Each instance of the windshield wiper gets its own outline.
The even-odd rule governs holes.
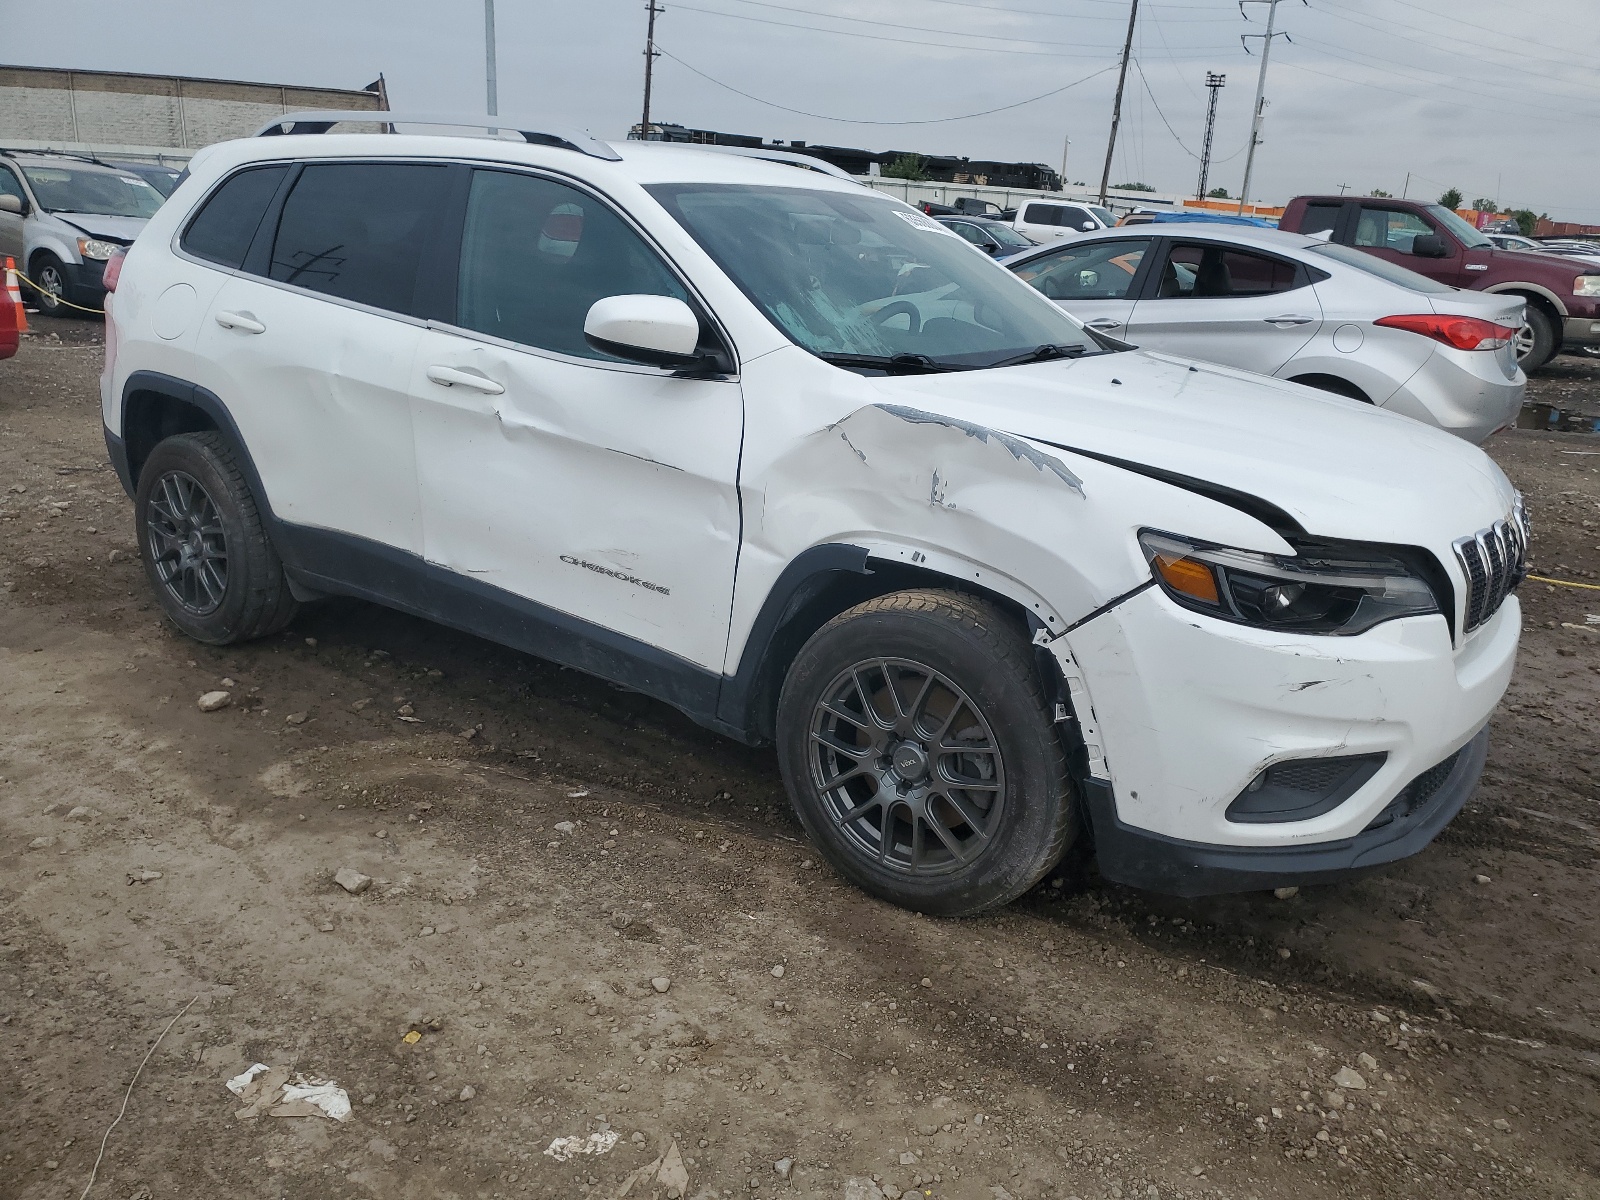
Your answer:
[[[819,352],[817,356],[828,363],[845,368],[857,368],[881,370],[888,374],[914,374],[947,372],[970,369],[960,365],[941,362],[926,355],[913,353],[900,353],[889,355]]]
[[[992,363],[989,367],[1001,367],[1026,364],[1068,358],[1077,358],[1089,352],[1088,347],[1080,345],[1044,344],[1024,353]]]

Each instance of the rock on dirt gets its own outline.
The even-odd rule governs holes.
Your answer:
[[[199,709],[203,712],[214,712],[226,707],[232,703],[231,692],[219,690],[205,693],[200,696],[197,702]]]
[[[350,894],[358,895],[367,890],[372,882],[372,878],[350,867],[343,867],[338,870],[334,877],[334,882]]]
[[[671,985],[670,978],[663,976],[658,976],[651,979],[651,985],[657,993],[666,993],[669,989]]]
[[[1358,1072],[1348,1067],[1341,1067],[1334,1076],[1334,1084],[1341,1088],[1353,1090],[1365,1090],[1367,1086],[1365,1078]]]

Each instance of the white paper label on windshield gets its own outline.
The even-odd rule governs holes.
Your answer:
[[[927,231],[941,233],[947,233],[952,232],[922,213],[900,209],[893,209],[894,214],[914,227]]]

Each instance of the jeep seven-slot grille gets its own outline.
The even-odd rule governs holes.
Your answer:
[[[1456,540],[1453,547],[1467,580],[1466,607],[1464,629],[1470,631],[1482,625],[1498,611],[1507,596],[1521,583],[1527,572],[1528,522],[1520,497],[1511,517],[1473,535]]]

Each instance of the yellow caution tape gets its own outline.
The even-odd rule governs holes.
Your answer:
[[[1600,585],[1571,581],[1562,580],[1530,574],[1526,578],[1535,581],[1553,585],[1565,586],[1582,589],[1600,591]]]
[[[101,308],[92,308],[78,305],[66,300],[59,295],[55,295],[55,303],[86,313],[103,315],[105,310]],[[36,295],[45,291],[40,285],[30,279],[19,270],[13,271],[17,277],[35,290]]]

